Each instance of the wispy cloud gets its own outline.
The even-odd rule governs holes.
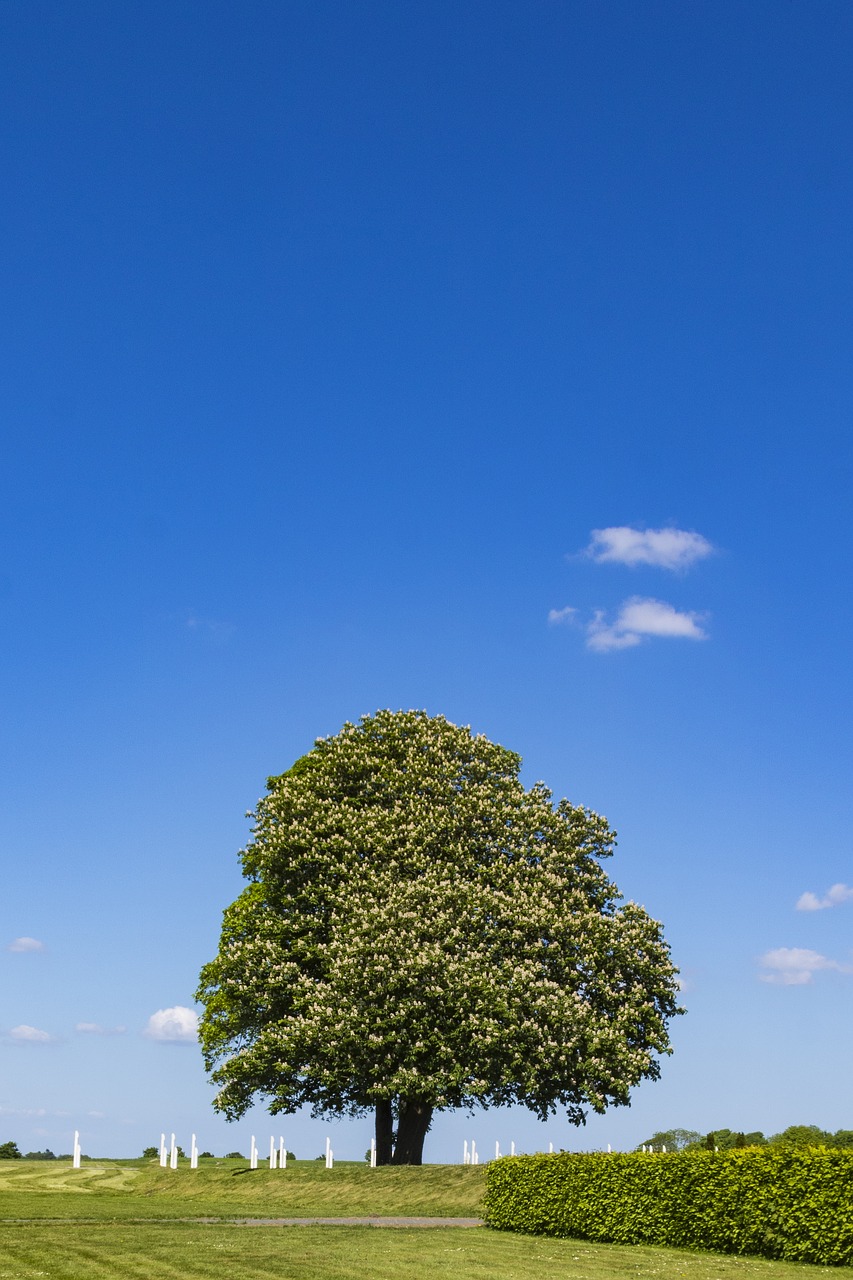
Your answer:
[[[548,622],[551,624],[561,624],[571,622],[575,617],[577,613],[577,609],[571,606],[567,606],[561,609],[551,609],[548,614]]]
[[[145,1037],[162,1042],[173,1043],[197,1043],[198,1015],[192,1010],[183,1006],[174,1006],[169,1008],[159,1010],[150,1016],[144,1031]]]
[[[53,1042],[54,1038],[47,1032],[27,1024],[21,1024],[9,1030],[9,1038],[20,1043],[36,1043],[41,1044]]]
[[[615,563],[629,566],[650,565],[674,571],[683,571],[695,562],[713,553],[714,546],[700,534],[671,527],[653,530],[640,530],[626,525],[592,530],[591,539],[585,554],[597,563]]]
[[[831,886],[829,890],[821,898],[809,891],[804,892],[796,902],[796,909],[802,911],[817,911],[837,906],[853,900],[853,888],[842,883],[838,883]]]
[[[213,640],[223,643],[231,639],[236,630],[234,624],[217,619],[200,616],[192,612],[185,618],[185,625],[188,630],[204,634]]]
[[[102,1036],[108,1036],[121,1034],[125,1033],[127,1028],[121,1025],[113,1027],[105,1027],[99,1024],[91,1022],[78,1022],[75,1026],[75,1032],[82,1034],[88,1034]]]
[[[20,953],[28,953],[45,951],[44,945],[40,940],[26,936],[22,936],[15,939],[7,945],[7,950],[11,952]]]
[[[587,630],[587,648],[601,652],[634,647],[649,637],[682,638],[697,640],[708,638],[702,626],[706,616],[693,612],[682,612],[665,602],[649,598],[633,597],[624,602],[615,621],[609,624],[603,611],[597,611]]]
[[[761,957],[759,963],[764,972],[760,973],[760,979],[765,982],[784,985],[803,985],[812,983],[815,972],[830,970],[845,973],[853,972],[853,968],[826,957],[812,950],[800,948],[778,948],[767,952]]]

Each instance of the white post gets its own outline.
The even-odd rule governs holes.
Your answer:
[[[500,1152],[499,1141],[495,1141],[495,1160],[500,1159]]]
[[[608,1154],[612,1154],[612,1148],[610,1143],[608,1143],[607,1146],[607,1150]]]
[[[193,1132],[191,1140],[190,1165],[191,1169],[198,1169],[198,1151],[195,1132],[194,1134]]]
[[[283,1137],[279,1137],[278,1162],[279,1169],[286,1169],[287,1165],[287,1153]]]
[[[471,1145],[471,1161],[472,1165],[478,1165],[479,1161],[479,1157],[476,1149],[476,1145],[474,1140],[472,1140]]]
[[[160,1151],[159,1160],[160,1166],[164,1168],[167,1167],[167,1153],[165,1133],[161,1133]]]
[[[250,1168],[254,1170],[258,1168],[258,1152],[254,1134],[251,1138],[250,1155]]]
[[[274,1170],[276,1167],[276,1153],[275,1140],[273,1136],[271,1136],[269,1146],[269,1166],[270,1170]]]
[[[81,1150],[79,1140],[79,1131],[75,1131],[74,1136],[72,1160],[72,1168],[77,1169],[81,1168]]]
[[[510,1147],[510,1154],[511,1156],[515,1156],[516,1152],[515,1151],[515,1145],[514,1141],[512,1141]]]
[[[177,1147],[175,1140],[175,1134],[171,1133],[170,1154],[170,1168],[173,1170],[177,1169],[177,1162],[178,1158]]]
[[[468,1143],[465,1139],[463,1147],[463,1165],[470,1165],[470,1156]]]
[[[370,1154],[370,1168],[377,1168],[377,1160],[376,1141],[375,1137],[371,1139]]]
[[[667,1152],[667,1148],[665,1144],[663,1144],[661,1148],[662,1153],[666,1153]]]
[[[553,1154],[554,1150],[552,1141],[550,1141],[549,1144],[549,1154]]]
[[[325,1167],[330,1170],[333,1166],[333,1152],[331,1146],[330,1137],[327,1136],[326,1141],[326,1160]]]

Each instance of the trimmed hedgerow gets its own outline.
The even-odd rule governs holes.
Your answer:
[[[628,1244],[667,1245],[830,1265],[853,1265],[853,1152],[821,1149],[757,1149],[669,1154],[568,1154],[509,1157],[490,1164],[487,1170],[484,1212],[487,1225],[500,1230]]]

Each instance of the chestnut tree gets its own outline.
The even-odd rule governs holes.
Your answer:
[[[600,864],[611,853],[615,836],[602,816],[553,797],[541,782],[526,790],[519,779],[520,757],[486,738],[422,711],[381,711],[320,740],[283,775],[271,778],[255,812],[252,839],[241,855],[247,887],[225,912],[218,955],[202,970],[197,998],[204,1007],[199,1031],[206,1065],[218,1090],[213,1106],[230,1118],[238,1118],[259,1098],[276,1114],[310,1105],[317,1116],[375,1115],[378,1163],[419,1164],[434,1111],[521,1103],[543,1119],[563,1107],[571,1123],[583,1123],[587,1111],[628,1104],[630,1088],[659,1074],[659,1056],[669,1052],[668,1021],[678,1013],[676,971],[659,924],[635,903],[625,903]]]

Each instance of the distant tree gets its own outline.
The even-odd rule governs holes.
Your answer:
[[[635,903],[616,905],[621,896],[599,863],[613,851],[614,835],[602,816],[553,798],[545,786],[522,787],[518,755],[426,712],[380,712],[323,740],[268,787],[256,810],[252,841],[241,856],[249,885],[225,913],[218,956],[202,970],[197,999],[205,1006],[199,1032],[207,1068],[219,1089],[213,1105],[230,1119],[241,1117],[261,1095],[272,1113],[292,1114],[305,1105],[326,1116],[374,1114],[378,1164],[419,1164],[434,1111],[521,1103],[543,1120],[565,1107],[570,1123],[583,1124],[587,1111],[628,1104],[632,1087],[659,1076],[659,1056],[669,1052],[668,1021],[680,1011],[675,970],[660,925]]]
[[[25,1153],[23,1158],[29,1160],[56,1160],[56,1155],[49,1149],[45,1149],[42,1151],[33,1151]]]
[[[700,1132],[678,1128],[657,1132],[638,1146],[638,1150],[645,1146],[651,1146],[653,1150],[660,1151],[665,1147],[667,1152],[680,1151],[701,1142],[702,1136]]]
[[[8,1141],[0,1145],[0,1160],[5,1159],[21,1159],[21,1153],[17,1145],[14,1141]]]
[[[229,1159],[246,1159],[239,1151],[233,1151],[226,1154],[224,1158]]]
[[[740,1148],[766,1145],[767,1140],[762,1132],[758,1131],[742,1132],[724,1128],[708,1132],[701,1145],[708,1149],[724,1151]]]
[[[155,1146],[149,1146],[143,1149],[142,1158],[145,1159],[153,1159],[158,1157],[159,1153],[159,1148]]]
[[[213,1153],[208,1151],[204,1151],[199,1153],[199,1159],[206,1158],[214,1158]]]
[[[815,1146],[834,1146],[835,1144],[832,1134],[814,1125],[794,1125],[787,1128],[778,1134],[773,1135],[769,1140],[772,1145],[779,1146],[804,1147]]]
[[[844,1130],[838,1129],[832,1136],[832,1140],[831,1145],[838,1149],[853,1149],[853,1130]]]

